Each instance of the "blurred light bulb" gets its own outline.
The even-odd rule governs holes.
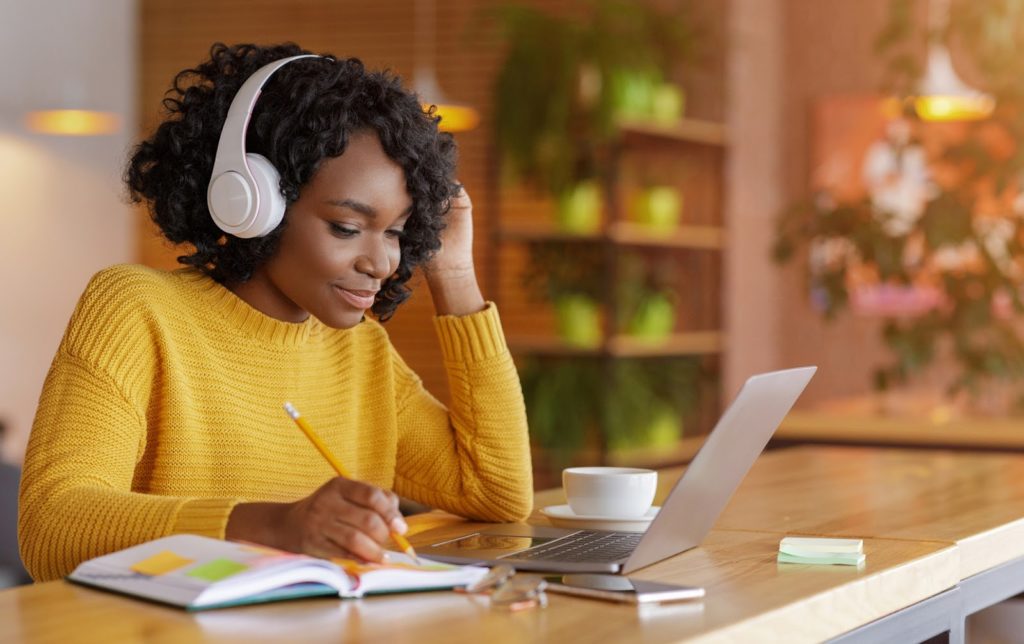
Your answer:
[[[25,125],[32,131],[39,133],[53,135],[84,136],[91,136],[111,134],[117,132],[120,128],[120,120],[119,115],[109,112],[69,109],[30,111],[25,117]]]

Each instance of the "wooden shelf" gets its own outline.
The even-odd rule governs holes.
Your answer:
[[[539,221],[535,222],[518,222],[502,225],[497,232],[502,241],[557,241],[580,242],[597,242],[604,238],[600,230],[590,233],[576,232],[561,230],[554,222]]]
[[[673,124],[663,124],[646,121],[624,120],[619,120],[616,124],[623,137],[635,136],[652,137],[670,141],[717,146],[725,146],[727,142],[727,132],[724,125],[716,122],[693,119],[683,119]]]
[[[573,357],[599,356],[605,354],[602,347],[582,347],[569,344],[558,338],[552,337],[525,337],[517,338],[509,337],[508,342],[510,350],[514,353]]]
[[[620,245],[680,249],[698,249],[719,250],[725,247],[725,229],[719,226],[681,225],[672,230],[662,230],[632,222],[616,222],[608,227],[607,238]],[[602,232],[580,233],[560,230],[555,224],[546,222],[523,222],[501,227],[499,234],[502,239],[508,241],[534,241],[597,242],[606,238]]]
[[[666,231],[631,222],[615,222],[609,229],[609,236],[613,241],[624,245],[675,248],[686,249],[684,248],[719,250],[725,248],[725,230],[719,226],[681,225],[670,231]]]
[[[513,352],[559,356],[610,356],[619,358],[634,357],[660,357],[714,354],[721,352],[723,348],[723,333],[716,331],[676,333],[662,340],[652,341],[619,334],[609,339],[605,346],[589,348],[570,345],[557,338],[509,338],[509,345]]]
[[[652,341],[624,335],[617,335],[609,339],[608,346],[608,351],[612,356],[621,357],[654,357],[659,356],[715,354],[721,352],[723,348],[723,333],[716,331],[675,333],[662,340]]]

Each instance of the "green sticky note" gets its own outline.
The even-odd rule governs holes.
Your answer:
[[[237,574],[247,569],[247,565],[229,559],[219,558],[202,564],[189,571],[186,575],[192,577],[211,582],[216,582]]]
[[[782,552],[778,552],[777,557],[777,563],[817,564],[822,565],[842,565],[861,566],[865,561],[867,557],[863,554],[829,554],[812,557],[807,557],[794,555]]]

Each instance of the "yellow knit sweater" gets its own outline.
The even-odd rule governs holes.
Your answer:
[[[186,532],[222,538],[233,505],[243,501],[290,501],[306,496],[335,474],[281,408],[284,401],[293,401],[355,477],[423,503],[469,517],[498,521],[523,519],[531,510],[532,484],[525,412],[519,383],[494,306],[473,315],[434,319],[452,391],[450,411],[431,396],[395,351],[382,327],[370,319],[348,330],[331,329],[312,317],[303,323],[288,323],[267,317],[197,270],[158,271],[138,266],[117,266],[96,274],[80,300],[46,379],[28,447],[20,491],[19,537],[22,559],[35,580],[49,580],[68,574],[80,561],[169,534]]]

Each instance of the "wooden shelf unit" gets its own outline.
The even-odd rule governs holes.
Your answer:
[[[616,124],[622,137],[651,137],[664,140],[670,140],[682,143],[689,143],[721,147],[727,146],[727,130],[723,124],[710,121],[695,119],[682,119],[675,123],[669,124],[656,123],[626,119],[619,119]]]
[[[672,249],[697,249],[720,250],[725,248],[725,230],[722,226],[700,225],[680,225],[668,231],[633,222],[617,221],[609,224],[604,232],[583,233],[561,230],[555,224],[546,222],[520,222],[502,226],[499,230],[499,235],[502,240],[511,242],[520,241],[562,241],[566,242],[595,243],[609,240],[621,246],[630,246]]]
[[[576,244],[602,248],[607,282],[603,303],[603,339],[594,348],[571,345],[553,333],[540,336],[534,328],[521,335],[510,334],[509,345],[516,357],[532,356],[558,360],[597,359],[607,366],[619,360],[643,360],[665,358],[693,358],[717,375],[726,343],[722,327],[722,255],[728,244],[721,200],[727,132],[723,124],[685,118],[672,125],[620,120],[618,136],[610,151],[614,171],[604,179],[603,222],[592,232],[565,231],[552,219],[538,218],[536,209],[520,209],[515,216],[498,222],[493,229],[496,248],[508,245],[568,244],[565,252],[572,252]],[[655,340],[631,336],[617,328],[618,286],[625,249],[636,255],[649,271],[665,257],[679,272],[670,276],[675,282],[676,329],[669,336]],[[579,455],[606,464],[652,466],[689,461],[720,412],[718,375],[712,384],[701,383],[698,407],[684,423],[684,433],[677,446],[605,451],[594,457],[592,446]],[[670,185],[679,190],[684,202],[681,222],[670,228],[641,224],[630,207],[641,191],[653,185]]]
[[[606,356],[618,358],[636,357],[681,356],[716,354],[723,350],[724,341],[722,333],[715,331],[702,332],[678,333],[660,339],[644,339],[621,334],[610,337],[603,346],[591,347],[575,346],[555,337],[509,338],[509,345],[513,352],[559,356]]]

